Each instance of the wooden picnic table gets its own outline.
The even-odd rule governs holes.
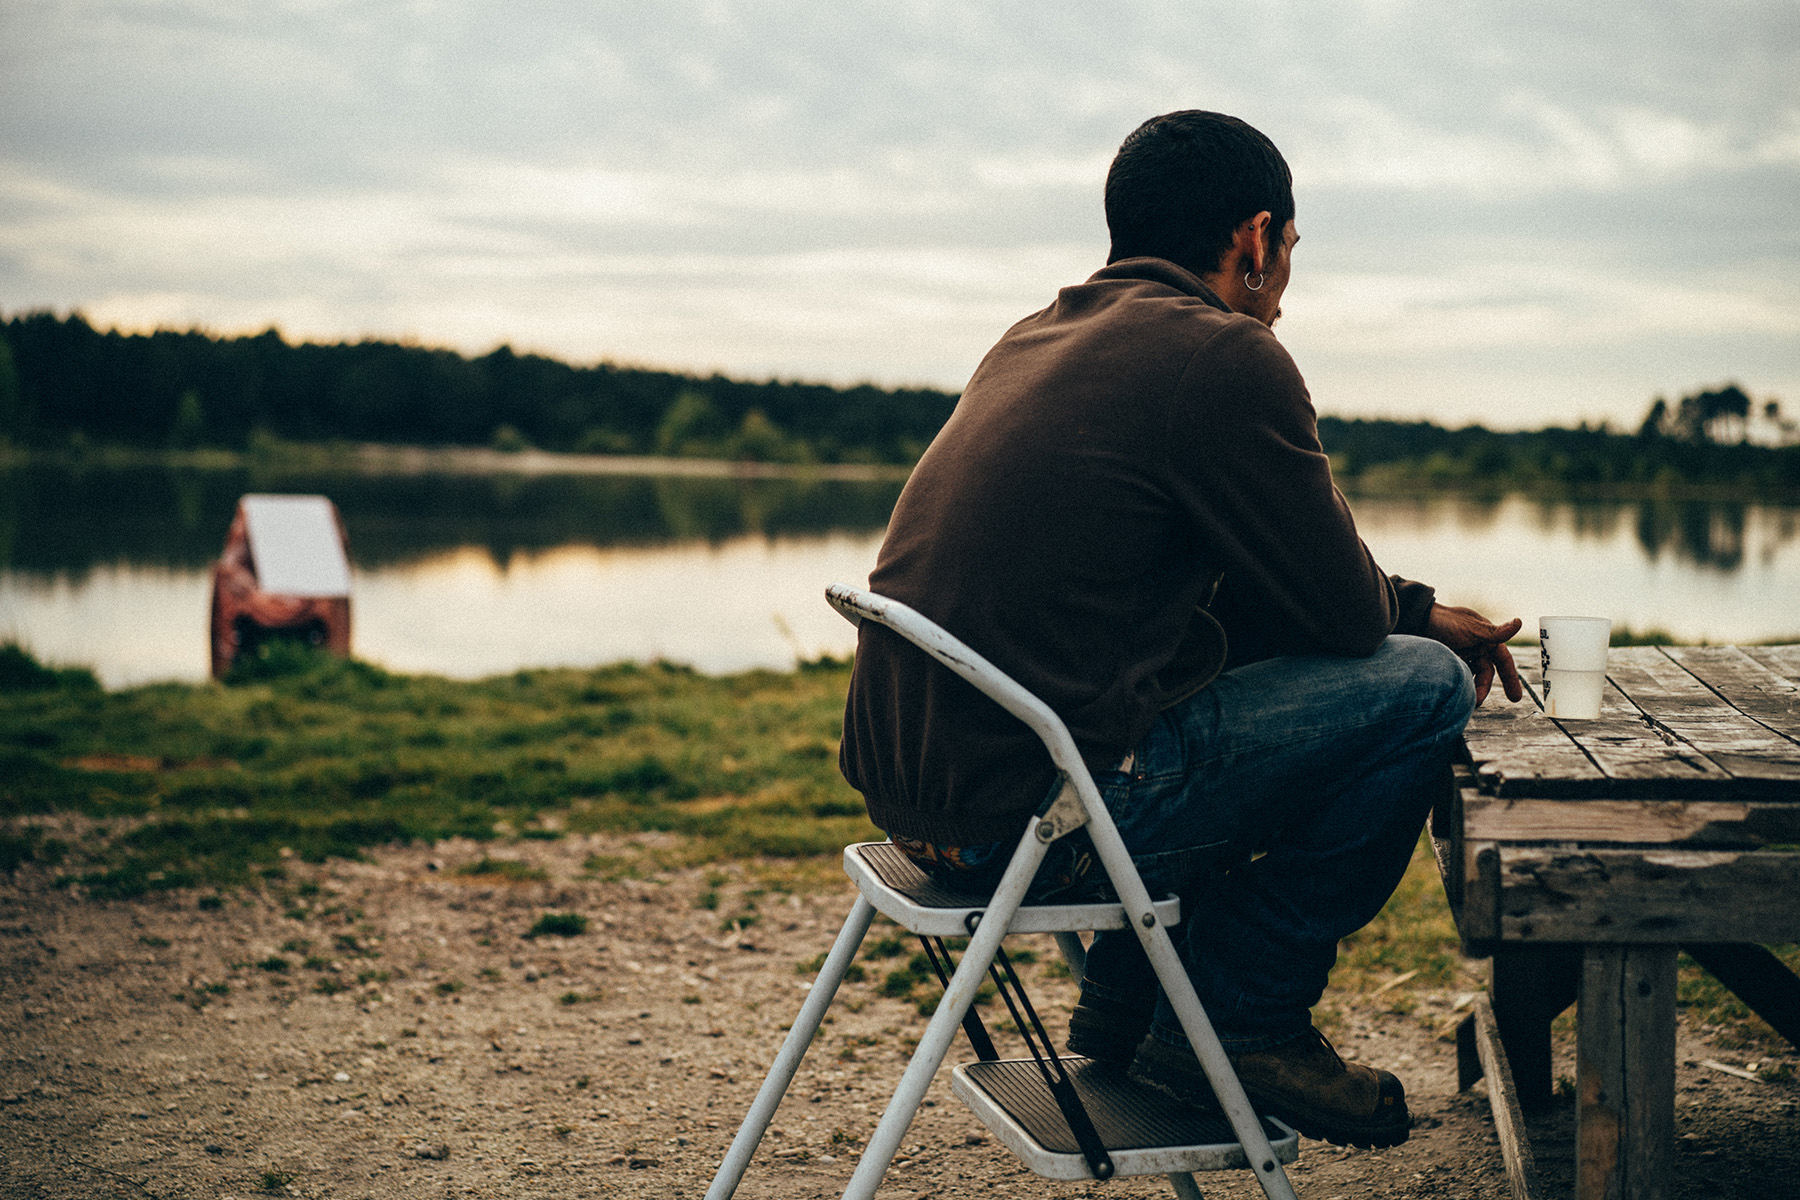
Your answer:
[[[1764,945],[1800,940],[1800,645],[1751,647],[1636,647],[1611,650],[1601,716],[1590,721],[1552,720],[1542,710],[1536,648],[1516,652],[1531,694],[1517,706],[1490,698],[1465,730],[1466,757],[1447,801],[1435,810],[1431,832],[1466,954],[1493,958],[1492,988],[1458,1039],[1464,1087],[1485,1072],[1515,1197],[1526,1200],[1537,1186],[1519,1111],[1550,1101],[1550,1021],[1576,1000],[1577,1200],[1657,1200],[1668,1195],[1673,1156],[1676,956],[1683,949],[1793,1042],[1800,1046],[1800,982]]]

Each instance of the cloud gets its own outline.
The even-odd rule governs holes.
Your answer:
[[[1495,104],[1495,120],[1476,127],[1457,128],[1415,116],[1370,96],[1342,96],[1327,104],[1313,127],[1297,139],[1292,156],[1301,185],[1320,189],[1393,190],[1519,201],[1547,195],[1618,190],[1690,179],[1715,179],[1766,164],[1794,161],[1800,148],[1800,118],[1790,113],[1777,131],[1740,129],[1646,106],[1602,106],[1583,111],[1531,92],[1518,91]]]
[[[1800,288],[1793,280],[1767,279],[1748,289],[1740,277],[1718,274],[1674,281],[1622,270],[1547,276],[1536,262],[1495,263],[1438,275],[1312,273],[1298,280],[1283,307],[1288,312],[1284,332],[1303,324],[1310,340],[1331,342],[1339,353],[1380,356],[1526,345],[1543,350],[1567,350],[1645,337],[1726,335],[1800,339]]]
[[[1266,0],[1244,9],[1147,0],[1101,5],[939,0],[525,0],[501,7],[468,0],[56,0],[19,0],[0,19],[0,308],[81,306],[100,319],[344,336],[407,334],[478,350],[503,340],[563,354],[741,371],[961,384],[990,339],[1104,258],[1099,187],[1114,147],[1145,115],[1185,106],[1238,112],[1272,134],[1294,164],[1307,243],[1284,331],[1320,380],[1382,380],[1349,391],[1394,410],[1513,385],[1572,404],[1574,383],[1637,407],[1650,364],[1676,389],[1733,359],[1781,388],[1800,375],[1793,318],[1800,267],[1791,214],[1800,168],[1800,8],[1781,0],[1745,0],[1724,10],[1677,0],[1571,5]]]

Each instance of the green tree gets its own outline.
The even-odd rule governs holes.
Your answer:
[[[802,461],[808,457],[805,446],[791,438],[759,408],[752,408],[745,415],[729,446],[730,456],[736,459],[764,462],[787,462]]]
[[[705,392],[690,388],[681,391],[666,411],[657,430],[656,444],[658,452],[665,455],[693,454],[710,448],[725,432],[724,421]]]
[[[507,453],[517,453],[530,448],[530,442],[516,427],[510,424],[503,423],[496,427],[490,439],[491,448]]]
[[[1747,421],[1751,406],[1751,399],[1738,384],[1729,383],[1721,387],[1683,397],[1675,414],[1674,421],[1680,436],[1689,441],[1723,443],[1741,440],[1747,430]]]
[[[206,417],[198,392],[192,388],[187,388],[179,397],[168,440],[172,448],[191,449],[201,444],[207,433]]]
[[[25,424],[20,385],[10,344],[4,336],[0,336],[0,444],[10,441],[25,442]]]

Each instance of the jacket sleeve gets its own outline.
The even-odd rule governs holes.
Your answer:
[[[1429,587],[1385,576],[1358,535],[1348,505],[1334,484],[1317,434],[1316,415],[1296,365],[1268,328],[1248,318],[1228,321],[1195,352],[1171,398],[1168,473],[1192,514],[1203,554],[1224,568],[1239,609],[1253,612],[1260,634],[1275,652],[1368,655],[1393,631],[1421,631],[1433,599]]]
[[[1435,589],[1429,585],[1393,575],[1388,577],[1395,590],[1399,606],[1398,614],[1393,632],[1418,636],[1426,636],[1429,615],[1435,600]]]

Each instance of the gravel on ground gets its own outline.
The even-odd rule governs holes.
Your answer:
[[[221,1198],[697,1197],[703,1192],[853,895],[833,865],[771,861],[657,869],[673,839],[646,835],[523,842],[502,851],[470,842],[382,849],[363,862],[297,863],[269,890],[214,897],[185,891],[103,903],[53,888],[28,865],[0,889],[0,1197]],[[1389,1067],[1404,1079],[1418,1123],[1405,1146],[1371,1153],[1306,1141],[1291,1175],[1302,1197],[1492,1198],[1510,1195],[1482,1086],[1456,1091],[1454,1030],[1483,974],[1468,963],[1454,986],[1333,997],[1332,1035],[1344,1055]],[[838,1196],[925,1022],[915,998],[883,994],[910,952],[876,928],[861,980],[845,985],[738,1193],[749,1200]],[[1676,1197],[1800,1197],[1800,1089],[1792,1080],[1795,1057],[1724,1047],[1684,1024],[1679,1047]],[[1161,1178],[1067,1185],[1030,1176],[952,1095],[942,1070],[881,1193],[899,1198],[1168,1196]],[[1034,1000],[1058,1035],[1075,995],[1049,938],[1018,938]],[[1572,1100],[1532,1123],[1549,1196],[1569,1195]],[[1248,1174],[1229,1172],[1201,1181],[1210,1198],[1260,1196]],[[584,933],[530,935],[543,915],[586,916]],[[457,873],[485,855],[521,861],[509,875]],[[1559,1038],[1559,1073],[1573,1076],[1566,1030]]]

